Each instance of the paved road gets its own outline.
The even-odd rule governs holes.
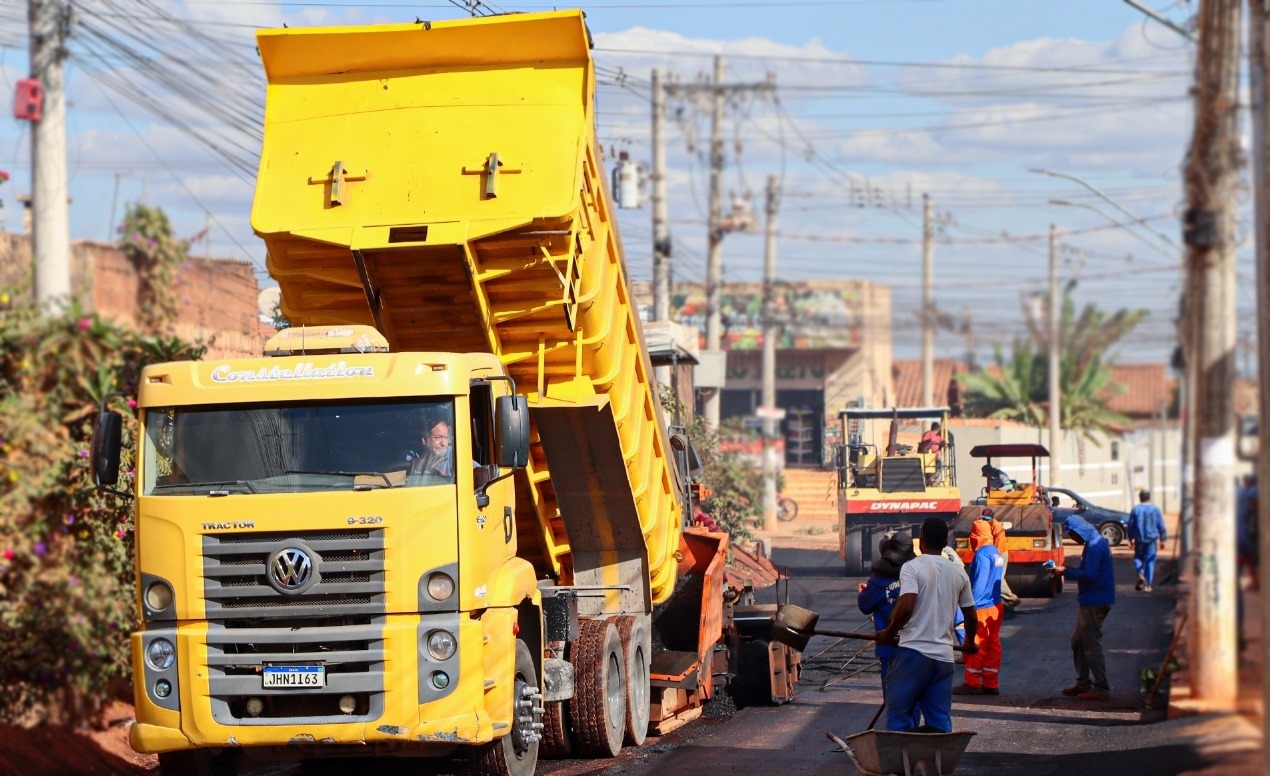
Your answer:
[[[1188,747],[1172,743],[1179,723],[1151,723],[1163,714],[1144,711],[1138,676],[1142,667],[1159,666],[1171,635],[1172,588],[1162,585],[1150,596],[1132,591],[1133,572],[1127,556],[1117,557],[1118,601],[1107,621],[1106,634],[1113,700],[1102,704],[1062,698],[1057,691],[1074,680],[1068,642],[1075,615],[1075,593],[1070,589],[1053,601],[1026,600],[1005,626],[1001,697],[958,698],[954,706],[955,727],[979,732],[957,769],[957,774],[1016,774],[1031,776],[1132,773],[1173,774],[1199,767],[1199,759]],[[544,764],[539,773],[672,775],[709,773],[780,774],[847,774],[855,772],[846,757],[824,738],[827,730],[843,735],[865,729],[881,702],[878,676],[868,650],[846,666],[846,671],[867,670],[819,690],[824,680],[837,676],[861,643],[849,641],[808,662],[801,694],[795,703],[780,708],[746,708],[727,721],[707,720],[614,762]],[[853,629],[865,620],[854,609],[857,579],[842,578],[840,563],[832,550],[776,550],[774,561],[791,567],[791,601],[820,612],[826,628]],[[808,657],[831,645],[833,640],[819,636],[808,645]]]
[[[1203,765],[1190,747],[1175,742],[1185,722],[1157,722],[1162,712],[1144,712],[1138,671],[1160,665],[1171,634],[1172,587],[1160,584],[1155,595],[1135,594],[1130,559],[1123,549],[1117,556],[1118,601],[1105,626],[1113,698],[1110,703],[1079,702],[1057,694],[1074,679],[1068,642],[1076,611],[1074,588],[1051,601],[1027,599],[1003,628],[1002,696],[958,699],[954,705],[955,727],[979,732],[956,770],[960,775],[1078,776],[1082,774],[1177,774]],[[826,730],[842,736],[865,729],[883,701],[871,648],[855,656],[863,644],[816,637],[808,646],[799,699],[787,706],[745,708],[731,716],[706,718],[611,760],[541,761],[538,773],[547,776],[583,776],[621,774],[668,776],[710,774],[855,774],[848,758],[825,739]],[[866,619],[855,609],[857,579],[843,578],[835,549],[775,550],[774,561],[790,568],[790,601],[819,612],[825,628],[851,630],[863,627]],[[359,765],[385,775],[416,772],[417,765],[379,763]],[[293,764],[253,768],[254,776],[289,776],[299,771]],[[316,773],[346,773],[349,762],[312,769]]]

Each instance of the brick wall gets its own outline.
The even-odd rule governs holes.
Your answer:
[[[261,355],[261,338],[257,312],[258,284],[251,264],[243,261],[219,259],[191,259],[176,272],[176,289],[180,312],[175,333],[183,339],[208,343],[208,358],[229,358]],[[120,251],[113,246],[89,241],[79,241],[72,244],[72,290],[82,301],[84,307],[124,326],[134,326],[138,281],[136,271]],[[29,237],[0,232],[0,285],[13,286],[29,280],[31,271],[31,252]]]

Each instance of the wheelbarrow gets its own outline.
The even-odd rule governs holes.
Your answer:
[[[786,603],[778,606],[770,631],[770,639],[786,645],[799,651],[804,651],[811,638],[816,635],[872,641],[877,641],[876,633],[865,633],[829,630],[815,628],[819,615],[813,611],[791,604]],[[961,651],[960,645],[954,645],[953,650]]]
[[[952,774],[975,732],[966,731],[947,733],[901,732],[870,730],[847,737],[845,741],[830,731],[826,733],[827,737],[842,749],[861,772],[870,776],[940,776]]]

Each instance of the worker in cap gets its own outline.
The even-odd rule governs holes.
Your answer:
[[[1115,600],[1115,583],[1111,552],[1108,543],[1091,524],[1081,517],[1072,515],[1064,523],[1065,532],[1084,546],[1080,565],[1076,567],[1058,566],[1051,570],[1054,575],[1060,575],[1066,580],[1076,582],[1078,587],[1078,617],[1071,639],[1072,655],[1077,676],[1075,685],[1062,690],[1063,695],[1080,699],[1105,701],[1110,699],[1110,691],[1102,642],[1102,626]]]
[[[976,615],[979,650],[976,654],[965,656],[965,682],[953,690],[954,694],[961,695],[999,694],[999,674],[1002,652],[1000,631],[1004,616],[1001,592],[1004,570],[1004,561],[1000,552],[994,544],[989,520],[977,520],[972,524],[969,536],[969,545],[975,555],[968,569]]]
[[[902,565],[916,557],[911,535],[899,532],[880,541],[879,556],[871,563],[871,576],[858,587],[858,608],[863,614],[871,615],[876,630],[884,630],[890,621],[893,608],[900,595],[900,573]],[[875,654],[880,664],[882,685],[885,690],[891,660],[897,648],[892,645],[878,643],[875,647]]]

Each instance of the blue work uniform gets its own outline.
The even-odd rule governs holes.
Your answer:
[[[893,579],[874,573],[868,579],[864,590],[858,594],[858,607],[861,612],[872,617],[875,630],[884,630],[889,623],[894,606],[899,597],[900,583],[898,579]],[[877,644],[874,653],[880,662],[882,683],[885,688],[891,660],[897,648],[895,645]]]
[[[1078,687],[1091,687],[1104,690],[1109,690],[1102,640],[1102,626],[1115,600],[1115,579],[1110,547],[1107,542],[1092,525],[1078,515],[1066,518],[1064,525],[1066,531],[1079,537],[1084,543],[1080,567],[1067,566],[1063,578],[1077,583],[1079,612],[1076,625],[1071,638],[1071,646]]]
[[[1134,550],[1134,569],[1148,587],[1153,585],[1155,564],[1158,543],[1167,541],[1166,531],[1163,517],[1159,508],[1151,503],[1140,503],[1131,510],[1128,526],[1128,538],[1135,543]]]

